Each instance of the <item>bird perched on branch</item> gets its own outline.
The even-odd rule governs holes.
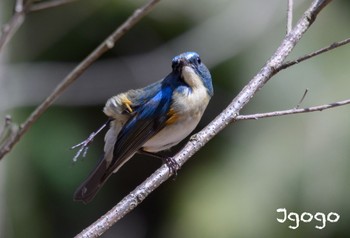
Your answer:
[[[107,122],[98,132],[105,126],[110,125],[109,129],[105,136],[104,154],[95,168],[75,192],[74,200],[86,203],[92,199],[110,176],[114,173],[136,153],[141,153],[160,158],[165,162],[173,175],[179,169],[179,165],[172,158],[159,156],[156,152],[165,150],[179,143],[193,131],[199,122],[213,94],[212,80],[209,70],[202,62],[198,54],[194,52],[187,52],[174,57],[172,61],[172,72],[162,80],[140,89],[132,90],[117,95],[108,100],[103,110],[109,118]],[[74,158],[76,159],[92,140],[97,133],[93,133],[87,140],[73,147],[82,147]]]

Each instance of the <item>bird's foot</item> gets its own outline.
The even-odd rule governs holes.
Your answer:
[[[73,158],[73,162],[76,162],[77,160],[80,156],[82,153],[82,157],[85,157],[87,153],[89,146],[92,142],[95,136],[101,132],[112,120],[110,119],[105,123],[96,131],[91,133],[88,138],[80,143],[75,145],[71,147],[71,149],[80,148]]]
[[[169,169],[169,172],[176,177],[177,176],[177,172],[180,168],[180,165],[171,157],[166,157],[162,158],[162,159],[165,164],[166,164]]]

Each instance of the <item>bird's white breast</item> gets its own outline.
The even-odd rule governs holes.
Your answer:
[[[167,149],[177,144],[190,134],[198,124],[210,99],[206,89],[201,80],[191,67],[185,66],[182,72],[184,80],[188,83],[191,89],[183,92],[174,92],[173,99],[173,103],[171,107],[174,111],[178,119],[173,123],[168,125],[143,145],[143,149],[150,152],[155,152]]]

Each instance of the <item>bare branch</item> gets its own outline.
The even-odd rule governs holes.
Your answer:
[[[290,33],[292,29],[293,15],[293,0],[288,0],[287,15],[287,25],[286,30],[287,28],[287,34],[289,34]]]
[[[135,10],[131,16],[108,37],[91,53],[79,64],[71,71],[53,91],[31,114],[27,119],[21,126],[16,136],[6,143],[5,147],[0,148],[0,159],[4,157],[22,137],[29,129],[48,108],[52,104],[72,83],[76,81],[79,76],[83,74],[88,67],[102,55],[109,50],[113,48],[116,41],[118,40],[129,30],[138,22],[149,12],[151,11],[160,0],[151,0],[140,8]]]
[[[314,6],[312,7],[315,9],[309,17],[311,17],[310,20],[315,20],[311,18],[315,18],[323,8],[329,4],[332,0],[317,0],[313,2]]]
[[[325,1],[315,0],[287,37],[282,41],[281,45],[258,73],[243,89],[233,100],[223,112],[218,115],[215,119],[200,132],[192,136],[190,140],[181,151],[176,154],[173,158],[180,166],[183,164],[210,140],[234,120],[237,116],[241,108],[245,106],[259,89],[264,86],[282,64],[285,59],[307,30],[311,25],[320,11],[329,1]],[[169,178],[171,173],[166,165],[163,165],[148,178],[107,213],[75,237],[80,238],[96,237],[101,235],[110,227],[138,205],[154,190]]]
[[[46,1],[35,3],[30,7],[29,11],[34,12],[34,11],[38,11],[55,7],[67,4],[78,0],[53,0],[51,1]]]
[[[72,2],[77,0],[64,0],[46,1],[32,4],[33,0],[16,0],[14,8],[15,12],[9,21],[3,25],[0,34],[0,52],[7,43],[11,40],[14,35],[18,30],[23,23],[25,19],[27,13],[31,11],[37,11],[50,8],[55,7]]]
[[[3,48],[10,40],[14,35],[23,23],[26,15],[32,3],[32,0],[27,0],[23,6],[23,0],[17,0],[15,4],[15,12],[14,14],[8,22],[3,25],[0,34],[0,53]]]
[[[254,114],[250,115],[240,115],[235,118],[235,121],[244,120],[256,120],[261,118],[265,118],[272,117],[288,115],[295,114],[313,112],[320,111],[350,104],[350,98],[346,100],[340,101],[332,103],[322,105],[299,109],[295,108],[287,110],[278,111],[263,113]]]
[[[320,49],[314,52],[303,56],[299,58],[294,60],[288,61],[281,65],[282,66],[278,68],[278,71],[282,70],[294,65],[311,58],[316,56],[334,49],[344,45],[350,43],[350,38],[345,39],[345,40],[333,43],[330,45],[326,47]]]

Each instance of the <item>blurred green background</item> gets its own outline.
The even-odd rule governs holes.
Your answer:
[[[85,178],[96,162],[103,148],[103,135],[98,136],[90,147],[87,157],[75,163],[71,162],[75,152],[68,149],[82,140],[107,120],[101,109],[108,98],[127,89],[142,87],[163,77],[170,71],[172,57],[184,51],[197,51],[212,72],[215,94],[197,130],[201,129],[219,113],[257,72],[271,55],[284,37],[287,1],[273,0],[258,1],[164,0],[145,18],[119,41],[116,46],[85,72],[40,119],[30,130],[19,144],[0,163],[0,237],[12,238],[23,237],[72,237],[106,212],[160,166],[161,161],[137,155],[109,180],[90,204],[85,205],[71,201],[75,189]],[[153,193],[138,207],[101,237],[153,238],[204,237],[346,237],[350,232],[350,192],[349,187],[350,173],[350,106],[320,112],[252,121],[241,121],[228,127],[197,153],[179,172],[175,181],[169,180]],[[84,0],[48,10],[30,13],[14,38],[0,56],[0,106],[1,118],[10,113],[16,122],[22,122],[31,112],[74,67],[139,6],[146,1]],[[349,65],[350,47],[346,46],[283,71],[274,77],[251,101],[240,113],[245,114],[295,108],[305,90],[309,89],[303,107],[339,101],[350,97]],[[350,1],[340,0],[332,3],[323,11],[288,59],[294,58],[350,36]],[[287,227],[295,222],[278,223],[276,219],[283,217],[276,211],[280,207],[296,213],[337,212],[340,216],[338,223],[329,223],[321,230],[315,228],[320,222],[301,223],[295,231]],[[0,23],[4,24],[12,14],[13,0],[0,0]],[[294,19],[298,19],[311,1],[295,1]],[[170,151],[175,154],[181,145]]]

